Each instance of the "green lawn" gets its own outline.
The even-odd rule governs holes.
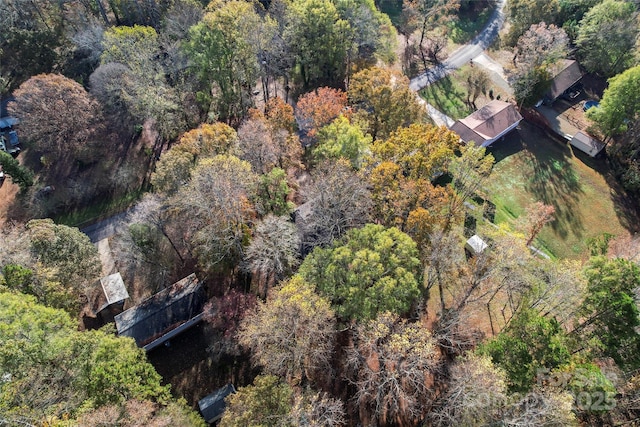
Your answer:
[[[486,189],[488,198],[496,205],[496,222],[511,222],[521,215],[529,203],[541,201],[556,208],[555,220],[542,230],[534,245],[556,258],[579,258],[585,254],[588,240],[605,232],[617,235],[623,235],[640,224],[638,213],[617,183],[608,168],[604,159],[594,160],[579,152],[574,154],[569,146],[549,138],[537,128],[522,121],[520,131],[511,133],[505,140],[496,142],[489,150],[496,158],[496,164]]]
[[[420,91],[420,96],[437,109],[455,120],[468,116],[474,110],[466,103],[467,97],[467,91],[461,83],[461,77],[467,68],[466,66]]]

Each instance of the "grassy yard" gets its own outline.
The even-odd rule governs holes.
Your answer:
[[[465,117],[470,114],[473,110],[467,103],[467,91],[461,82],[463,74],[467,68],[466,66],[420,91],[420,96],[437,109],[455,120]]]
[[[569,146],[551,139],[536,127],[522,122],[520,131],[511,133],[505,140],[496,142],[489,150],[497,160],[489,183],[486,189],[489,199],[496,204],[496,222],[511,222],[523,213],[528,204],[539,200],[556,208],[555,220],[542,230],[534,245],[556,258],[579,258],[585,254],[588,240],[605,232],[621,236],[638,228],[640,223],[637,211],[615,180],[604,159],[591,159],[580,152],[574,153]]]
[[[455,120],[463,118],[472,113],[475,109],[467,103],[467,90],[463,82],[470,65],[466,65],[447,76],[434,84],[427,87],[420,91],[420,96],[437,109]],[[499,99],[506,100],[509,96],[498,86],[493,82],[489,84],[486,94],[481,94],[475,103],[478,109],[488,103],[493,99]]]

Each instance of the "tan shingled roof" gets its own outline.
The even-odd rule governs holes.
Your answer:
[[[503,101],[495,100],[476,111],[467,117],[456,122],[450,129],[459,134],[464,142],[474,141],[479,145],[486,141],[494,139],[511,126],[520,121],[522,117],[513,104]]]

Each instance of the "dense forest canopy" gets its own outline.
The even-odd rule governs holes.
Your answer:
[[[496,221],[486,188],[505,153],[466,143],[446,126],[437,126],[410,78],[444,62],[452,50],[473,39],[504,4],[507,24],[490,47],[505,56],[509,99],[524,113],[547,93],[558,62],[575,58],[592,77],[608,84],[597,107],[586,111],[590,132],[606,140],[609,163],[629,194],[615,194],[636,210],[640,191],[640,85],[638,4],[627,0],[455,0],[215,0],[208,2],[193,0],[6,0],[0,10],[0,95],[8,114],[17,118],[22,154],[0,152],[0,170],[10,178],[0,189],[13,198],[0,223],[0,426],[203,426],[205,421],[195,411],[198,399],[231,381],[238,390],[227,399],[220,426],[302,426],[612,425],[639,420],[640,316],[640,243],[637,237],[602,234],[588,240],[588,250],[567,260],[536,247],[540,233],[568,214],[561,201],[539,198],[506,220]],[[207,294],[198,339],[146,353],[107,320],[100,278],[118,271],[131,298],[108,309],[122,312],[195,271]],[[484,98],[494,100],[495,76],[472,62],[459,76],[467,107],[473,112]],[[85,226],[102,218],[113,222],[114,233],[96,238]],[[206,369],[194,361],[202,352]]]

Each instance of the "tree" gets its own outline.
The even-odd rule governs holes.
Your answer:
[[[350,81],[348,96],[350,105],[356,110],[356,114],[367,126],[366,132],[375,140],[388,138],[391,133],[401,127],[406,127],[413,123],[421,121],[424,114],[422,106],[417,102],[415,94],[409,87],[409,82],[406,77],[384,69],[373,67],[354,74]]]
[[[289,385],[285,383],[281,383],[277,376],[269,375],[261,375],[254,379],[253,385],[239,388],[237,393],[230,395],[228,399],[227,407],[220,422],[220,427],[238,427],[260,425],[267,427],[275,427],[286,426],[286,420],[291,407],[291,402],[293,393]]]
[[[514,46],[519,38],[531,25],[539,23],[555,24],[557,19],[560,5],[559,0],[508,0],[507,9],[511,26],[505,40],[507,45]]]
[[[432,227],[443,222],[447,213],[445,208],[449,205],[450,189],[432,184],[430,178],[421,178],[415,179],[406,175],[401,167],[392,161],[382,161],[369,174],[373,203],[373,215],[376,220],[387,226],[396,226],[413,237],[421,249],[424,242],[424,233],[429,233]]]
[[[13,183],[19,185],[21,191],[25,192],[27,188],[33,185],[34,179],[33,172],[22,165],[8,153],[0,151],[0,169],[10,177]]]
[[[599,130],[606,136],[610,137],[627,131],[630,123],[638,119],[640,108],[640,65],[625,71],[618,75],[609,79],[609,85],[605,91],[602,100],[597,108],[590,108],[587,112],[587,117],[594,121]]]
[[[250,163],[254,171],[259,174],[266,174],[277,164],[280,157],[278,148],[269,131],[266,121],[259,118],[253,118],[244,122],[238,130],[238,146],[240,153],[240,157]]]
[[[242,321],[238,336],[241,344],[252,350],[252,359],[254,364],[262,367],[266,373],[281,376],[290,384],[306,383],[327,376],[327,372],[330,368],[335,336],[335,319],[329,301],[316,294],[312,286],[299,276],[295,277],[272,291],[266,303],[259,303],[256,309],[246,315]]]
[[[50,164],[60,168],[66,164],[65,160],[69,157],[73,159],[88,160],[95,158],[98,154],[97,140],[95,138],[96,132],[101,124],[101,116],[98,103],[76,82],[58,74],[42,74],[31,78],[20,86],[14,93],[15,101],[9,104],[9,113],[21,119],[21,133],[37,152],[52,156]]]
[[[467,89],[467,103],[471,104],[475,110],[476,106],[475,102],[480,95],[486,93],[491,81],[489,74],[479,67],[472,67],[467,70],[463,81]]]
[[[68,41],[64,29],[69,23],[66,18],[70,15],[63,13],[63,8],[52,2],[39,1],[35,2],[20,0],[14,0],[9,2],[4,2],[0,14],[3,30],[0,36],[0,94],[11,93],[32,76],[44,73],[51,73],[54,68],[62,64]]]
[[[269,173],[260,176],[257,191],[257,206],[258,212],[262,215],[272,214],[278,216],[289,215],[295,207],[293,203],[288,200],[291,190],[287,183],[285,171],[277,167],[272,169]]]
[[[362,228],[348,231],[344,239],[337,241],[329,248],[317,248],[305,258],[298,273],[307,281],[315,285],[320,293],[330,299],[339,317],[344,320],[368,320],[376,317],[378,313],[389,311],[399,314],[407,314],[420,295],[420,263],[415,242],[408,236],[396,228],[385,228],[379,225],[369,224]]]
[[[573,404],[576,398],[567,392],[545,389],[538,389],[526,394],[520,399],[508,407],[502,417],[501,422],[505,426],[536,425],[574,426],[578,425],[574,411]]]
[[[95,282],[101,275],[101,263],[96,249],[87,236],[75,228],[54,224],[51,219],[29,221],[26,226],[17,227],[0,235],[2,251],[0,255],[0,275],[6,287],[14,291],[27,293],[36,297],[41,304],[63,309],[76,316],[90,293]]]
[[[300,262],[298,258],[300,243],[300,238],[294,225],[285,217],[279,217],[268,215],[256,227],[255,234],[244,255],[244,267],[252,276],[252,281],[257,292],[261,297],[266,298],[268,289],[282,280],[291,275]]]
[[[275,96],[267,101],[264,114],[267,121],[272,129],[279,130],[284,130],[291,133],[295,131],[297,126],[294,114],[293,107],[285,102],[282,98]],[[298,109],[299,105],[301,98],[298,102]]]
[[[309,389],[294,394],[294,390],[286,383],[281,383],[277,377],[269,375],[261,375],[256,377],[252,385],[240,388],[237,393],[230,395],[225,412],[220,422],[221,427],[263,426],[268,427],[294,427],[304,425],[323,427],[343,426],[345,416],[342,401],[330,397],[325,393],[316,393]]]
[[[397,35],[394,27],[388,15],[379,11],[373,0],[341,0],[336,2],[336,6],[341,17],[347,21],[352,29],[350,34],[352,38],[351,42],[352,46],[348,59],[349,63],[360,69],[374,65],[378,59],[388,64],[392,64],[395,58],[396,39]]]
[[[132,282],[136,280],[153,285],[149,290],[150,294],[161,290],[164,283],[170,283],[186,260],[186,249],[172,221],[172,215],[167,200],[155,194],[146,194],[133,208],[122,227],[118,229],[116,234],[110,243],[114,257],[121,272],[126,281]]]
[[[191,409],[184,400],[172,402],[165,406],[160,405],[151,401],[130,400],[121,405],[107,405],[82,414],[78,420],[79,427],[107,427],[115,425],[123,427],[135,427],[143,425],[151,427],[167,427],[179,425],[186,427],[205,427],[205,423],[201,416]]]
[[[147,361],[144,351],[138,348],[131,338],[119,338],[100,330],[79,332],[66,312],[37,304],[32,296],[5,293],[0,295],[0,362],[5,376],[10,376],[11,380],[0,383],[0,411],[3,415],[3,421],[35,424],[63,418],[73,418],[82,407],[89,408],[112,404],[121,404],[130,399],[147,400],[164,405],[170,401],[169,388],[161,385],[161,378]]]
[[[552,24],[547,26],[544,22],[533,25],[519,38],[514,50],[514,69],[512,75],[514,90],[514,94],[519,101],[529,103],[537,101],[548,88],[552,75],[551,71],[553,66],[558,60],[566,58],[569,52],[569,39],[564,30]]]
[[[459,358],[450,369],[450,380],[446,393],[438,403],[437,409],[429,415],[436,426],[464,425],[491,425],[500,420],[501,410],[507,403],[506,381],[504,372],[494,366],[489,357],[470,353],[464,357]]]
[[[128,71],[110,82],[111,87],[97,89],[112,103],[114,95],[124,104],[134,120],[140,125],[151,118],[163,138],[170,139],[177,137],[186,127],[185,115],[182,113],[178,93],[166,83],[165,70],[159,60],[162,56],[159,38],[154,28],[143,26],[135,25],[131,27],[119,26],[105,31],[103,44],[104,50],[101,56],[101,64],[118,63],[126,65]],[[99,84],[99,80],[94,78],[94,83]]]
[[[438,354],[435,343],[427,329],[421,324],[407,322],[390,313],[381,313],[378,317],[357,326],[354,331],[353,344],[347,350],[347,362],[350,378],[356,386],[355,397],[363,424],[384,426],[397,425],[413,425],[424,416],[432,404],[433,394],[428,385],[429,378],[434,374],[438,361]]]
[[[319,129],[329,124],[334,120],[345,110],[347,102],[346,94],[343,91],[326,87],[322,87],[302,95],[298,101],[296,107],[296,114],[301,124],[301,130],[305,132],[311,138],[315,137]]]
[[[357,124],[352,124],[345,116],[340,116],[330,124],[320,129],[318,136],[318,141],[312,150],[312,155],[316,163],[326,159],[332,159],[343,158],[349,160],[354,169],[360,169],[363,163],[364,158],[369,154],[372,140],[370,136],[364,134],[362,130]]]
[[[626,369],[636,369],[640,364],[640,334],[635,330],[640,324],[638,316],[638,309],[635,299],[635,291],[640,281],[640,268],[632,262],[622,259],[615,259],[609,260],[601,256],[591,259],[585,272],[588,282],[587,295],[581,307],[583,318],[573,333],[581,335],[587,338],[594,338],[601,343],[601,350],[603,354],[614,359],[618,365]]]
[[[461,155],[453,158],[449,164],[448,168],[449,172],[453,179],[451,184],[453,191],[453,196],[449,198],[448,217],[445,228],[449,227],[452,219],[461,214],[465,202],[476,195],[482,188],[489,177],[492,170],[495,159],[491,154],[486,155],[486,149],[473,144],[469,144],[461,147]]]
[[[404,175],[415,180],[423,178],[432,179],[446,172],[450,161],[455,158],[454,151],[460,147],[459,136],[443,127],[438,127],[425,124],[413,124],[407,127],[400,128],[393,132],[388,139],[374,143],[372,147],[372,153],[375,160],[380,162],[391,161],[400,167]]]
[[[498,336],[480,346],[479,353],[490,356],[494,364],[503,369],[506,373],[509,391],[525,392],[530,390],[534,384],[538,372],[541,368],[552,370],[569,362],[571,355],[566,334],[555,319],[543,317],[532,311],[525,309],[520,312]]]
[[[592,7],[580,22],[578,29],[578,35],[576,40],[577,50],[581,63],[589,72],[597,73],[605,77],[611,77],[619,74],[629,67],[635,64],[636,42],[639,32],[638,15],[635,5],[631,2],[615,0],[606,0]]]
[[[199,159],[210,157],[221,154],[234,154],[237,149],[237,134],[232,128],[225,124],[218,122],[214,124],[202,124],[197,128],[184,133],[177,144],[166,152],[162,154],[151,177],[151,183],[156,191],[169,195],[173,194],[190,181],[192,171]]]
[[[212,103],[213,113],[226,122],[232,124],[239,123],[253,103],[252,98],[253,85],[259,76],[258,55],[257,46],[251,43],[253,30],[261,25],[262,20],[255,11],[251,3],[239,1],[219,3],[213,11],[206,14],[201,22],[190,29],[190,37],[184,48],[193,64],[194,71],[206,89],[197,94],[200,100],[207,106]]]
[[[421,29],[419,45],[422,54],[423,64],[426,70],[428,67],[427,61],[423,50],[423,46],[427,37],[427,32],[429,28],[445,26],[452,18],[460,5],[459,0],[452,1],[440,0],[412,0],[408,2],[408,7],[412,8],[415,14],[420,17],[421,23]]]
[[[250,165],[234,156],[218,155],[208,159],[201,160],[192,172],[192,180],[171,199],[169,205],[175,216],[183,218],[188,240],[194,249],[194,253],[203,269],[211,271],[226,267],[233,267],[242,259],[246,242],[249,236],[248,222],[255,216],[255,209],[252,201],[255,195],[257,177],[251,170]]]
[[[555,207],[550,205],[546,205],[542,202],[535,202],[526,207],[526,213],[521,226],[526,234],[526,246],[530,245],[545,225],[551,222],[555,219],[553,216],[555,212]]]
[[[351,48],[351,35],[353,31],[347,20],[341,18],[334,3],[329,0],[303,0],[288,4],[284,37],[295,59],[300,81],[304,90],[308,90],[314,87],[325,86],[339,87],[343,85],[348,72],[347,53]]]
[[[303,253],[305,253],[317,246],[325,246],[343,235],[347,230],[364,225],[368,221],[371,203],[371,197],[365,180],[343,159],[336,162],[326,162],[320,165],[315,169],[310,182],[300,190],[305,203],[299,207],[296,220],[302,234]]]

